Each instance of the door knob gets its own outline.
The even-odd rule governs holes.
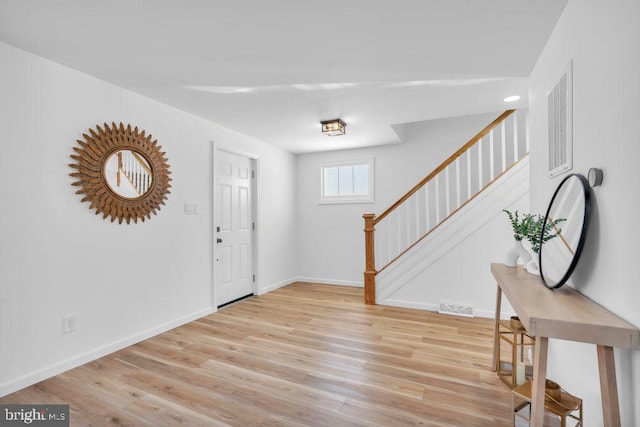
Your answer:
[[[222,243],[222,239],[220,238],[218,238],[216,239],[217,243]]]

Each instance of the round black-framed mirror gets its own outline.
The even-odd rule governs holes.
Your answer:
[[[588,180],[582,174],[570,174],[561,181],[554,193],[549,204],[544,220],[540,237],[541,244],[539,254],[540,276],[545,286],[551,289],[556,289],[565,284],[573,272],[578,262],[585,243],[590,214],[590,193]]]

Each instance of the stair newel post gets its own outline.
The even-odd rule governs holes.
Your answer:
[[[365,240],[365,261],[364,284],[364,292],[365,304],[375,305],[375,278],[376,274],[375,263],[375,248],[374,244],[375,236],[375,214],[365,214],[363,215],[365,226],[364,224]]]

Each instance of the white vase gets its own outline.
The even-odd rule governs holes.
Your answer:
[[[525,266],[532,260],[531,254],[526,250],[522,244],[522,241],[518,241],[516,240],[513,247],[507,252],[505,260],[505,265],[511,267],[516,267],[519,258]]]
[[[532,258],[528,263],[526,263],[525,267],[528,273],[535,275],[540,275],[540,270],[538,264],[535,259],[536,258]]]

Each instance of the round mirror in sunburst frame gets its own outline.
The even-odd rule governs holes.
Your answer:
[[[128,199],[135,199],[144,196],[153,186],[153,173],[149,161],[139,152],[132,150],[118,150],[111,153],[105,162],[102,171],[105,180],[108,185],[110,190],[122,197]]]
[[[132,128],[129,124],[125,127],[122,123],[109,125],[105,122],[102,128],[98,124],[95,130],[89,128],[89,134],[83,134],[84,140],[76,140],[79,145],[73,148],[76,153],[70,156],[76,161],[68,166],[77,170],[69,175],[77,179],[72,185],[82,187],[75,193],[83,195],[82,202],[90,202],[89,209],[95,209],[97,214],[102,213],[104,219],[110,216],[112,222],[117,219],[119,223],[148,219],[160,209],[160,205],[164,205],[168,195],[171,181],[169,167],[164,153],[151,134],[146,135],[144,131],[139,132],[137,127]]]

